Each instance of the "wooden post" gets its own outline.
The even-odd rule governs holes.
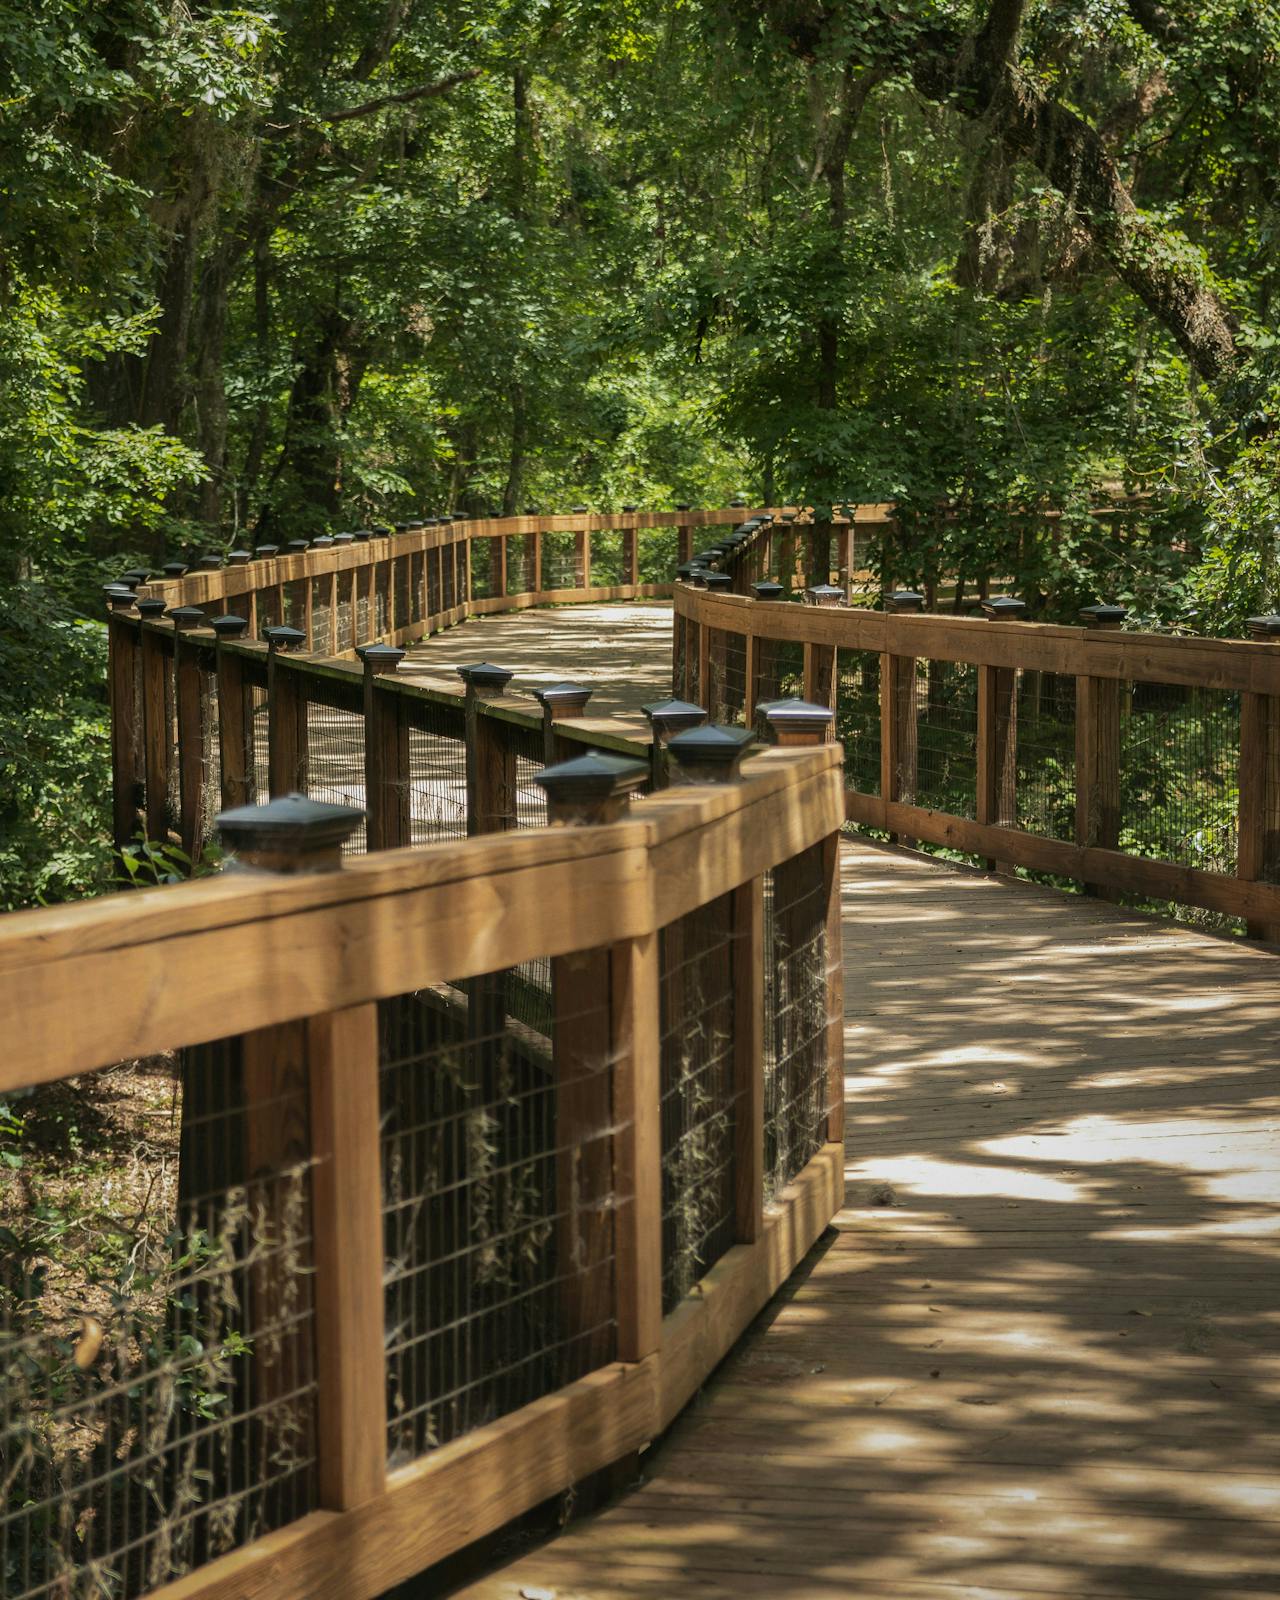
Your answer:
[[[142,796],[139,783],[139,743],[141,731],[138,720],[139,678],[141,670],[140,638],[137,623],[113,610],[108,619],[109,681],[111,731],[113,841],[117,849],[128,843],[138,831],[138,810]]]
[[[617,1128],[615,1154],[618,1361],[641,1361],[659,1349],[662,1317],[660,1074],[658,936],[652,933],[615,945],[611,953],[611,996],[614,1124]]]
[[[1241,693],[1237,877],[1246,881],[1274,883],[1280,880],[1280,697],[1248,691]],[[1250,635],[1256,642],[1280,645],[1280,616],[1249,618]],[[1280,925],[1249,921],[1246,925],[1247,937],[1280,943]]]
[[[735,1234],[738,1243],[755,1243],[763,1230],[764,1163],[764,948],[763,877],[757,877],[740,886],[732,895],[732,979],[734,1000],[733,1065]]]
[[[834,708],[836,688],[836,646],[806,641],[804,645],[804,696],[811,703]]]
[[[189,625],[180,627],[174,641],[175,698],[179,771],[180,837],[182,848],[194,863],[203,843],[200,832],[204,803],[207,758],[211,748],[211,699],[209,679],[202,665],[198,645],[188,637]]]
[[[174,633],[144,624],[141,640],[145,833],[150,840],[163,841],[168,835],[168,776],[171,753],[170,709]],[[154,604],[164,611],[164,601],[140,602],[142,608]]]
[[[1011,827],[1016,826],[1017,669],[982,665],[978,668],[976,821],[996,826]],[[989,620],[997,622],[1020,619],[1025,613],[1025,604],[1008,596],[986,602],[983,609]],[[1006,860],[987,858],[987,869],[1014,876],[1014,865]]]
[[[1075,841],[1078,845],[1118,849],[1121,824],[1120,756],[1123,684],[1120,680],[1081,675],[1076,678],[1076,796]],[[1088,607],[1082,614],[1090,628],[1115,629],[1125,620],[1123,607]],[[1115,899],[1116,891],[1107,885],[1086,883],[1086,892],[1103,899]]]
[[[508,594],[507,565],[507,535],[501,535],[490,540],[490,563],[491,567],[490,582],[491,593],[496,597],[504,597]]]
[[[845,1110],[844,982],[842,888],[839,833],[832,833],[822,843],[822,869],[826,903],[825,947],[827,963],[826,991],[828,1012],[826,1039],[828,1074],[827,1143],[844,1144]]]
[[[281,628],[268,629],[268,764],[270,797],[275,800],[291,793],[306,793],[308,748],[307,703],[301,676],[292,672],[282,658],[285,651],[302,643],[304,638],[299,629]]]
[[[881,794],[886,801],[915,804],[917,789],[917,772],[916,657],[883,652],[880,659],[881,754]],[[911,847],[915,841],[908,836],[890,833],[895,842]]]
[[[315,1335],[317,1374],[319,1506],[342,1512],[373,1499],[386,1488],[386,1374],[382,1357],[384,1326],[377,1006],[368,1004],[308,1019],[307,1048],[313,1165],[312,1194],[315,1282]]]
[[[466,686],[465,717],[467,828],[468,837],[515,828],[517,824],[517,789],[515,752],[499,721],[483,714],[483,699],[503,692],[513,673],[486,663],[458,668]]]
[[[383,1263],[376,1005],[369,1004],[250,1032],[242,1037],[244,1180],[259,1189],[254,1201],[266,1239],[283,1239],[286,1223],[279,1180],[310,1161],[318,1470],[321,1506],[333,1510],[349,1509],[374,1497],[385,1485],[386,1440],[382,1270]],[[244,870],[304,875],[340,869],[342,844],[360,821],[361,811],[294,798],[228,812],[219,819],[219,830]],[[255,1406],[279,1404],[309,1378],[312,1361],[310,1341],[285,1327],[273,1338],[267,1330],[284,1323],[288,1306],[278,1262],[270,1259],[252,1273],[252,1387]]]
[[[543,588],[542,571],[542,531],[537,529],[532,536],[533,544],[533,578],[532,589],[534,593],[541,593]]]
[[[256,787],[251,738],[253,709],[251,688],[245,683],[242,656],[226,647],[247,632],[247,620],[232,613],[214,619],[213,625],[217,640],[216,665],[219,717],[219,750],[221,805],[225,809],[247,804],[253,800]]]
[[[589,530],[581,530],[575,536],[576,552],[575,563],[576,567],[575,578],[577,585],[584,589],[589,588],[591,583],[591,550]]]
[[[399,847],[412,843],[409,755],[409,721],[401,695],[380,690],[379,679],[393,674],[406,652],[401,648],[381,643],[361,648],[358,653],[363,663],[364,757],[367,850],[372,851]]]
[[[587,686],[565,682],[533,691],[534,697],[542,707],[543,723],[543,757],[545,766],[553,766],[558,762],[568,757],[564,747],[566,741],[556,733],[556,724],[583,715],[593,690]]]

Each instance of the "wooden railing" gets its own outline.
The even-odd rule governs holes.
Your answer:
[[[846,813],[853,823],[975,856],[1011,872],[1016,867],[1081,882],[1095,892],[1199,908],[1244,923],[1255,937],[1280,937],[1280,651],[1265,632],[1248,642],[1158,635],[1122,629],[1122,611],[1077,628],[984,617],[901,614],[847,607],[835,590],[802,605],[706,588],[700,578],[675,592],[675,686],[721,722],[751,722],[757,703],[790,693],[831,706],[845,751]],[[759,534],[723,562],[736,588],[773,575]]]
[[[2,1277],[4,1400],[0,1408],[0,1563],[15,1594],[42,1600],[97,1581],[105,1594],[187,1600],[368,1600],[659,1434],[807,1250],[841,1203],[843,1072],[837,841],[845,813],[837,747],[769,751],[747,762],[738,783],[665,789],[598,826],[511,828],[512,810],[489,816],[492,741],[474,733],[461,820],[486,836],[342,858],[327,813],[240,824],[244,860],[326,870],[224,872],[206,881],[5,918],[0,930],[0,1001],[7,1024],[0,1094],[176,1052],[183,1132],[175,1195],[112,1298],[67,1241],[58,1247],[59,1298],[49,1306],[11,1274]],[[350,713],[367,688],[385,759],[399,759],[401,689],[328,668]],[[263,659],[239,645],[213,667],[225,713]],[[283,729],[291,663],[266,664]],[[501,700],[481,713],[472,699],[464,723],[504,724]],[[272,767],[298,746],[274,731]]]

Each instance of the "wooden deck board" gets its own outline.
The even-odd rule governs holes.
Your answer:
[[[1238,1600],[1280,1596],[1280,1097],[1277,955],[1067,895],[946,868],[918,857],[851,840],[845,848],[848,1209],[646,1464],[641,1488],[461,1593],[469,1600],[679,1600],[682,1596],[884,1600]]]

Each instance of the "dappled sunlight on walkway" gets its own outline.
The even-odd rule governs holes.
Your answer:
[[[1280,1102],[1276,955],[1089,901],[940,866],[904,853],[853,842],[845,850],[849,1204],[809,1262],[645,1466],[643,1487],[465,1593],[473,1600],[765,1595],[785,1600],[1029,1600],[1032,1596],[1140,1600],[1233,1600],[1280,1595]]]

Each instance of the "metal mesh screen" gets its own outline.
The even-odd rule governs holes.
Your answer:
[[[724,896],[663,929],[660,935],[660,1014],[663,1280],[663,1310],[671,1310],[735,1241],[735,1086],[734,1069],[735,1013],[733,975],[732,896]]]
[[[424,565],[424,551],[412,552],[409,558],[410,578],[409,582],[410,592],[410,616],[413,623],[420,623],[424,613],[424,594],[425,588]]]
[[[534,591],[537,586],[535,579],[535,534],[525,534],[509,537],[506,542],[507,550],[507,594],[519,594]]]
[[[591,582],[593,586],[619,586],[629,581],[624,565],[623,534],[621,530],[596,530],[589,534],[591,558]]]
[[[310,1262],[310,1189],[304,1080],[268,1080],[237,1039],[186,1050],[177,1066],[167,1057],[134,1063],[73,1090],[64,1083],[41,1090],[23,1114],[53,1122],[72,1093],[93,1109],[101,1141],[115,1141],[110,1180],[88,1198],[80,1192],[87,1152],[30,1165],[24,1184],[0,1187],[7,1246],[0,1267],[0,1483],[0,1566],[8,1600],[68,1600],[88,1595],[130,1600],[314,1509],[315,1403]],[[155,1099],[165,1108],[163,1121],[146,1114]]]
[[[355,634],[355,608],[354,604],[355,574],[353,570],[339,571],[336,576],[337,607],[336,628],[336,645],[339,652],[351,651],[357,642]]]
[[[283,584],[283,624],[305,630],[306,626],[307,579],[301,578]]]
[[[272,585],[258,589],[256,596],[257,633],[261,636],[268,627],[280,625],[282,621],[280,597],[280,592],[277,586]]]
[[[1136,682],[1122,685],[1120,773],[1121,793],[1121,849],[1204,870],[1232,874],[1237,869],[1240,725],[1239,695],[1230,692],[1158,683]]]
[[[309,797],[330,803],[364,808],[366,804],[365,789],[365,720],[361,713],[309,699],[307,717],[307,790]],[[366,824],[363,820],[342,847],[344,855],[363,854],[367,848]]]
[[[542,535],[542,587],[544,591],[577,588],[581,583],[577,551],[577,536],[571,532],[549,532]]]
[[[471,582],[473,596],[478,599],[487,598],[495,593],[494,576],[498,570],[499,554],[502,541],[498,538],[474,540],[472,547],[471,562]]]
[[[372,570],[367,567],[353,573],[354,587],[355,645],[363,644],[371,641],[373,634]]]
[[[441,608],[446,611],[452,609],[457,602],[456,595],[456,571],[453,546],[447,545],[441,548],[439,555],[441,591],[440,598]]]
[[[719,680],[714,683],[712,702],[716,709],[716,719],[723,723],[742,725],[745,719],[747,658],[746,635],[732,631],[726,631],[718,635],[719,647],[712,652],[713,674]]]
[[[876,652],[841,649],[837,653],[836,735],[844,750],[845,786],[866,794],[879,794],[881,787],[880,761],[881,755],[880,658]]]
[[[765,877],[764,932],[765,959],[764,1158],[766,1200],[791,1181],[817,1153],[825,1139],[830,1096],[827,1054],[828,995],[827,990],[826,901],[822,847],[818,846],[777,867]]]
[[[674,582],[677,563],[678,535],[675,527],[660,527],[652,529],[638,529],[638,573],[640,583],[670,583]]]
[[[932,661],[917,663],[916,697],[917,705],[917,766],[915,792],[917,804],[972,819],[976,812],[977,756],[977,667],[968,663]]]
[[[379,562],[373,570],[373,620],[374,634],[380,637],[388,631],[389,625],[390,595],[390,574],[389,563]]]
[[[426,575],[428,616],[435,619],[441,611],[441,569],[442,551],[437,548],[426,551],[427,561]]]
[[[533,1013],[527,983],[505,972],[438,986],[380,1004],[389,1456],[393,1464],[415,1458],[553,1391],[613,1359],[616,1346],[607,952],[554,960],[555,1021],[549,1025],[546,1006],[531,1025],[515,1013]]]
[[[410,824],[412,844],[420,844],[467,837],[466,765],[461,710],[451,712],[430,702],[413,701],[409,739]]]
[[[538,827],[546,825],[548,816],[546,795],[534,780],[544,769],[544,763],[518,753],[516,757],[516,809],[518,824],[522,827]]]
[[[1066,841],[1074,840],[1076,789],[1075,717],[1075,677],[1023,669],[1017,672],[1016,697],[1016,774],[1015,811],[1017,826],[1041,835]]]
[[[310,578],[311,600],[311,648],[317,652],[328,653],[331,647],[331,624],[333,620],[330,601],[331,597],[331,579],[329,575]]]
[[[397,629],[407,626],[411,619],[411,601],[410,558],[407,554],[396,558],[392,562],[394,585],[394,625]]]

